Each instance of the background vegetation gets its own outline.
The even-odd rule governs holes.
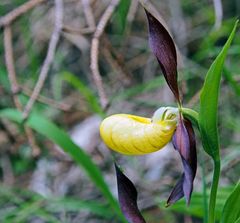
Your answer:
[[[121,216],[115,199],[116,193],[116,182],[111,153],[102,143],[98,134],[98,127],[101,119],[105,114],[120,113],[130,113],[151,117],[152,113],[160,106],[175,104],[172,94],[167,87],[155,58],[149,50],[147,38],[147,23],[143,8],[136,0],[126,0],[116,1],[64,0],[61,14],[61,1],[29,1],[37,4],[9,24],[4,23],[7,14],[27,2],[22,0],[0,1],[0,110],[0,180],[0,222],[121,222]],[[159,19],[165,22],[178,46],[179,78],[185,106],[195,109],[199,101],[199,91],[202,86],[207,70],[225,42],[240,11],[239,0],[222,1],[222,11],[218,6],[221,1],[201,1],[187,0],[183,1],[172,0],[168,1],[145,1],[146,7]],[[200,142],[197,147],[199,154],[199,166],[195,184],[195,191],[190,208],[186,207],[182,200],[169,209],[164,208],[165,201],[181,170],[181,165],[176,154],[170,146],[154,154],[141,157],[114,156],[133,180],[139,192],[139,205],[147,222],[202,222],[203,214],[203,201],[202,196],[203,182],[210,186],[212,165],[209,158],[203,154]],[[239,66],[240,52],[240,40],[238,31],[230,48],[224,68],[220,100],[219,123],[222,163],[222,173],[216,211],[219,219],[224,202],[239,179],[240,164],[240,118],[239,114],[240,82]],[[21,114],[12,108],[16,108],[24,112],[43,67],[48,61],[50,65],[40,93],[36,97],[36,102],[31,109],[30,117],[23,126]],[[52,61],[46,60],[50,39],[60,35]],[[62,14],[63,20],[60,33],[56,29],[56,14],[60,19]],[[13,72],[15,70],[17,83],[10,79]],[[99,47],[95,48],[92,40],[99,41]],[[13,63],[11,61],[11,42],[13,50]],[[102,80],[97,77],[100,73]],[[11,64],[16,68],[12,69]]]

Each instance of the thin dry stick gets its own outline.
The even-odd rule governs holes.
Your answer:
[[[17,8],[10,12],[4,16],[0,18],[0,27],[9,25],[10,24],[18,17],[25,13],[39,4],[47,0],[31,0],[29,1]]]
[[[35,157],[39,156],[41,152],[41,151],[36,142],[32,129],[26,126],[24,126],[24,130],[26,134],[30,147],[31,145],[32,151],[32,155]]]
[[[62,28],[63,12],[63,1],[61,0],[55,0],[55,24],[53,33],[52,33],[49,45],[47,54],[40,72],[38,80],[35,86],[32,94],[25,108],[23,113],[23,117],[26,119],[28,116],[37,98],[40,93],[45,81],[51,65],[53,61],[58,41],[59,41],[60,33]]]
[[[89,0],[81,0],[83,8],[83,10],[86,20],[87,23],[89,28],[94,29],[95,29],[96,26],[94,17],[91,6],[90,7],[90,3]]]
[[[219,29],[220,28],[222,24],[223,12],[222,1],[220,0],[213,0],[214,5],[215,17],[215,22],[214,27],[215,29]]]
[[[9,81],[11,85],[11,90],[13,94],[13,97],[14,103],[17,109],[21,111],[22,110],[22,106],[18,98],[17,93],[18,93],[20,89],[17,81],[15,69],[14,64],[13,50],[12,41],[12,31],[10,26],[6,26],[4,29],[4,40],[5,54],[5,58],[6,66],[8,71],[8,75]]]
[[[83,11],[86,19],[87,25],[89,27],[87,27],[80,29],[73,28],[65,25],[63,25],[62,30],[64,32],[77,35],[89,34],[94,32],[96,27],[95,20],[93,15],[92,8],[91,8],[89,0],[81,0],[83,8]]]
[[[103,50],[103,55],[106,60],[112,68],[114,71],[115,72],[119,74],[120,75],[117,75],[118,80],[123,83],[123,85],[127,86],[128,85],[130,84],[130,79],[129,79],[127,74],[125,73],[123,69],[120,65],[119,63],[118,65],[118,61],[117,61],[112,57],[111,53],[108,49],[104,47]]]
[[[19,85],[17,81],[15,69],[14,64],[13,50],[12,41],[12,31],[10,26],[9,25],[4,28],[4,40],[5,56],[6,66],[7,68],[9,81],[11,86],[11,90],[13,94],[13,97],[14,103],[16,107],[19,111],[22,111],[22,107],[21,103],[18,98],[17,94],[20,89]],[[35,139],[33,133],[31,129],[25,126],[24,129],[30,145],[32,147],[33,151],[33,155],[36,156],[40,154],[40,150],[35,141]]]
[[[135,18],[139,3],[138,0],[132,0],[129,10],[127,17],[128,23],[131,24]]]
[[[71,109],[71,105],[66,104],[62,102],[58,102],[50,98],[45,97],[41,95],[38,95],[37,101],[42,102],[40,103],[46,104],[50,106],[58,109],[64,111],[69,111]],[[21,87],[22,93],[28,96],[31,96],[32,95],[32,91],[26,87],[22,86]]]
[[[114,11],[117,5],[119,4],[120,0],[112,0],[103,14],[96,28],[96,30],[93,37],[91,47],[91,62],[90,67],[92,71],[93,77],[93,79],[97,88],[100,99],[100,101],[102,108],[106,108],[108,104],[108,100],[106,94],[104,90],[101,76],[99,70],[98,62],[99,48],[99,40],[101,36],[102,35],[107,23]]]
[[[115,70],[119,72],[119,77],[118,77],[122,83],[126,86],[130,84],[132,80],[131,77],[132,76],[125,67],[123,63],[124,62],[123,59],[122,55],[119,54],[114,48],[111,44],[109,40],[105,37],[103,43],[104,45],[102,51],[104,56],[108,62],[109,64],[113,69],[115,72]]]
[[[65,24],[62,29],[62,32],[73,34],[78,35],[90,34],[94,32],[95,30],[95,28],[92,28],[88,27],[80,29],[76,29],[71,27],[66,26]]]
[[[6,185],[10,186],[14,185],[14,176],[12,167],[11,162],[8,155],[7,154],[3,154],[1,157],[1,165],[3,173],[2,176],[3,174],[3,183]]]

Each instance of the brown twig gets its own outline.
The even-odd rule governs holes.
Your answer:
[[[11,25],[10,27],[9,25],[4,28],[4,38],[5,56],[5,60],[8,73],[9,83],[10,81],[11,86],[11,90],[13,94],[13,97],[14,103],[17,109],[21,111],[22,110],[22,106],[18,98],[17,93],[18,93],[20,89],[17,81],[15,69],[14,64],[13,50],[12,41],[12,32]]]
[[[92,8],[91,8],[89,0],[81,0],[81,2],[83,7],[83,11],[86,19],[87,25],[87,27],[79,29],[74,28],[64,25],[63,24],[62,31],[64,32],[76,35],[90,34],[94,32],[96,27],[95,20],[93,15]]]
[[[7,26],[11,24],[15,19],[25,13],[39,4],[47,0],[31,0],[29,1],[17,8],[10,12],[4,16],[0,18],[0,27]]]
[[[62,32],[64,32],[77,35],[91,34],[92,33],[95,31],[95,28],[88,27],[80,29],[77,29],[70,27],[64,25],[62,29]]]
[[[217,30],[221,27],[222,23],[223,16],[223,12],[222,1],[220,0],[213,0],[214,5],[215,17],[215,21],[214,28]]]
[[[49,44],[47,55],[43,63],[39,76],[38,80],[35,86],[32,94],[25,108],[23,113],[23,117],[26,119],[28,116],[37,98],[40,93],[45,81],[50,68],[53,61],[58,41],[60,37],[60,33],[62,29],[63,11],[63,4],[62,0],[55,0],[55,8],[56,6],[55,13],[55,24],[54,28]]]
[[[95,20],[89,0],[81,0],[83,8],[83,10],[86,20],[87,23],[89,28],[94,29],[96,28]]]
[[[20,89],[19,85],[17,81],[15,69],[14,64],[13,50],[12,41],[12,32],[11,27],[10,25],[6,25],[8,26],[4,27],[4,40],[5,56],[6,66],[7,68],[9,81],[11,86],[11,90],[13,94],[13,97],[14,103],[16,107],[19,111],[22,111],[22,105],[18,98],[17,92],[18,93]],[[31,129],[25,126],[24,129],[29,142],[33,150],[33,155],[35,156],[39,155],[40,151],[40,150],[35,141],[35,139],[33,133]]]
[[[127,20],[129,24],[131,24],[135,18],[137,11],[139,3],[138,0],[132,0],[131,3],[127,17]]]
[[[3,172],[3,183],[8,186],[10,186],[14,185],[14,181],[15,181],[12,167],[11,162],[8,155],[6,153],[1,156],[1,165]]]
[[[46,104],[57,109],[64,111],[66,111],[66,112],[70,110],[72,106],[64,103],[62,102],[58,102],[50,98],[45,97],[41,95],[38,95],[37,101],[42,102],[40,103]],[[32,95],[32,91],[28,88],[24,86],[21,86],[22,93],[30,97]]]
[[[131,70],[132,70],[143,67],[143,65],[144,67],[148,57],[149,56],[145,53],[141,53],[132,58],[128,60],[125,64],[126,69]]]
[[[16,141],[15,136],[3,120],[0,120],[0,132],[2,129],[5,134],[8,141],[9,142],[12,144],[14,144]]]
[[[120,82],[122,82],[124,86],[129,86],[132,81],[131,76],[132,76],[126,68],[125,70],[124,63],[124,58],[121,56],[119,54],[114,48],[108,39],[104,35],[103,42],[104,46],[102,48],[102,52],[106,60],[112,68],[115,71],[119,73],[119,77],[116,78],[118,78]]]
[[[100,73],[98,64],[99,46],[99,40],[102,35],[107,23],[120,1],[121,0],[112,0],[105,11],[100,19],[100,20],[97,25],[96,30],[93,37],[91,47],[91,62],[90,67],[93,75],[93,79],[97,88],[100,99],[100,101],[102,108],[106,108],[108,104],[108,100],[105,92],[103,86],[102,79]]]

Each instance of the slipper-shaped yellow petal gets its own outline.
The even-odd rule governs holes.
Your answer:
[[[120,153],[128,155],[141,155],[151,153],[159,150],[165,146],[171,139],[174,132],[176,128],[178,115],[178,109],[169,107],[162,107],[155,112],[152,119],[128,114],[116,114],[108,117],[103,120],[100,127],[100,133],[101,137],[106,145],[113,150]]]

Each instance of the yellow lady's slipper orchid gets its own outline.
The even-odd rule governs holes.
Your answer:
[[[108,117],[102,121],[100,128],[100,134],[103,140],[108,147],[120,153],[128,155],[141,155],[151,153],[159,150],[165,146],[171,139],[176,128],[178,117],[178,109],[170,107],[162,107],[157,110],[154,114],[152,118],[148,118],[126,114],[116,114]]]

